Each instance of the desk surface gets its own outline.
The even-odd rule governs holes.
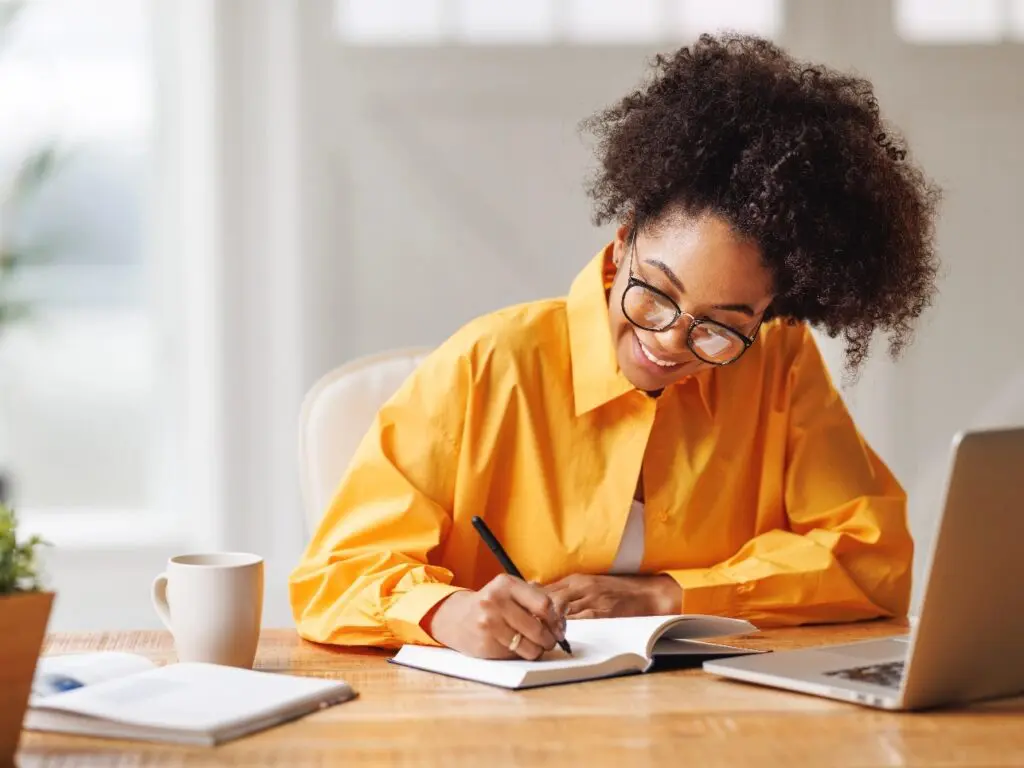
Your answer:
[[[356,700],[213,749],[111,741],[53,734],[24,733],[19,766],[289,766],[442,764],[446,766],[551,765],[575,766],[663,764],[732,768],[743,765],[774,766],[1024,766],[1024,699],[1004,700],[957,711],[897,714],[714,678],[698,670],[670,671],[521,692],[506,691],[387,664],[387,654],[370,650],[342,651],[302,642],[292,630],[264,630],[256,667],[318,677],[343,677],[360,692]],[[61,653],[113,649],[140,653],[160,662],[174,661],[172,641],[166,632],[141,632],[59,634],[48,638],[45,653]],[[778,649],[865,639],[906,631],[903,623],[872,622],[855,625],[769,630],[743,641],[751,647]]]

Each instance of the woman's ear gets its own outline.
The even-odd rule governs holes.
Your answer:
[[[631,235],[631,228],[626,225],[620,225],[616,231],[615,239],[613,249],[613,256],[612,261],[617,270],[620,266],[629,246],[629,239]]]

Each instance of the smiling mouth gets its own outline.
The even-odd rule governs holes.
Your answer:
[[[643,343],[637,335],[637,342],[643,355],[652,363],[667,371],[673,370],[681,367],[683,363],[664,360],[653,354]]]

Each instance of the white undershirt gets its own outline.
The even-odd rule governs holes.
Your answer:
[[[638,573],[644,557],[644,536],[645,532],[644,517],[644,505],[641,501],[633,500],[618,551],[609,573],[622,575]]]

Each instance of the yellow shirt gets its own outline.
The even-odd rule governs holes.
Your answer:
[[[742,617],[760,625],[853,620],[907,612],[912,554],[904,491],[860,435],[830,380],[808,328],[776,321],[764,324],[754,345],[737,363],[696,373],[654,397],[633,388],[618,369],[609,328],[606,292],[610,247],[599,254],[574,281],[568,297],[511,307],[472,321],[437,349],[382,409],[361,444],[301,562],[290,576],[290,597],[299,633],[310,640],[339,644],[394,646],[403,643],[434,643],[420,623],[433,606],[457,588],[480,588],[501,570],[471,524],[472,515],[482,515],[527,579],[546,583],[574,573],[607,573],[616,555],[641,470],[645,497],[643,573],[667,573],[683,587],[683,611]]]

